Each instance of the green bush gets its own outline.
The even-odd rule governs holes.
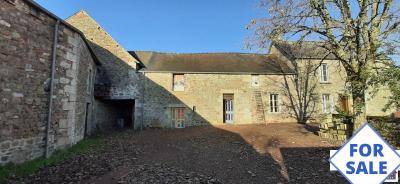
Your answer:
[[[368,117],[368,122],[384,137],[386,141],[399,150],[400,146],[400,120],[398,119],[393,118],[389,117]]]

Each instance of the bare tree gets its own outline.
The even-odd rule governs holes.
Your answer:
[[[376,90],[372,91],[372,95],[375,95],[379,88],[385,86],[383,87],[387,87],[391,94],[391,95],[387,97],[387,102],[382,110],[385,111],[391,110],[395,110],[400,111],[400,66],[392,65],[391,65],[377,71],[373,78],[367,83],[370,85],[375,86]]]
[[[298,75],[292,75],[288,76],[284,75],[284,80],[282,83],[282,89],[283,93],[289,100],[283,104],[288,110],[289,115],[294,117],[299,123],[304,124],[309,120],[313,118],[315,114],[316,110],[316,106],[318,99],[318,95],[316,95],[316,83],[314,78],[316,69],[316,65],[309,60],[305,60],[300,66],[296,61],[292,62],[295,71]]]
[[[366,120],[365,97],[366,90],[368,89],[367,83],[370,78],[373,67],[381,57],[386,57],[391,54],[399,53],[399,39],[400,15],[399,11],[400,5],[399,1],[387,0],[261,0],[261,7],[265,9],[267,13],[267,17],[252,21],[252,24],[255,28],[254,43],[261,48],[266,48],[270,41],[279,42],[279,38],[304,40],[311,38],[326,42],[326,44],[321,44],[321,47],[332,53],[340,62],[346,71],[349,86],[353,101],[353,111],[355,118],[355,131]]]

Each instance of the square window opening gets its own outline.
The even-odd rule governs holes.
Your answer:
[[[184,91],[185,89],[185,79],[184,74],[173,74],[173,91]]]

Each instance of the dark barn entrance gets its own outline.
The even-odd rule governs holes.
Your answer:
[[[117,100],[113,102],[115,106],[118,110],[119,111],[117,114],[117,123],[118,121],[118,120],[123,119],[123,127],[128,128],[132,128],[134,123],[134,113],[135,101],[133,100]],[[121,126],[119,125],[117,124],[117,126]]]
[[[126,99],[122,99],[120,100],[106,100],[104,101],[107,105],[109,108],[113,108],[109,110],[110,114],[105,115],[109,117],[106,119],[110,119],[115,127],[122,128],[133,128],[134,122],[135,112],[135,100],[131,99],[127,100]]]

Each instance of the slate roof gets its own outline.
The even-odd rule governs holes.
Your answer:
[[[148,52],[138,51],[131,51],[129,52],[142,63],[144,67],[141,71],[150,72],[161,72],[184,73],[233,73],[240,74],[238,73],[261,74],[293,74],[295,73],[288,65],[287,61],[283,61],[272,55],[241,53],[186,53],[182,54],[172,53]]]
[[[283,41],[278,43],[274,41],[273,45],[280,51],[291,59],[331,59],[333,60],[337,58],[327,50],[326,49],[321,47],[321,45],[325,45],[327,43],[322,42],[304,41],[300,43],[292,41]]]

